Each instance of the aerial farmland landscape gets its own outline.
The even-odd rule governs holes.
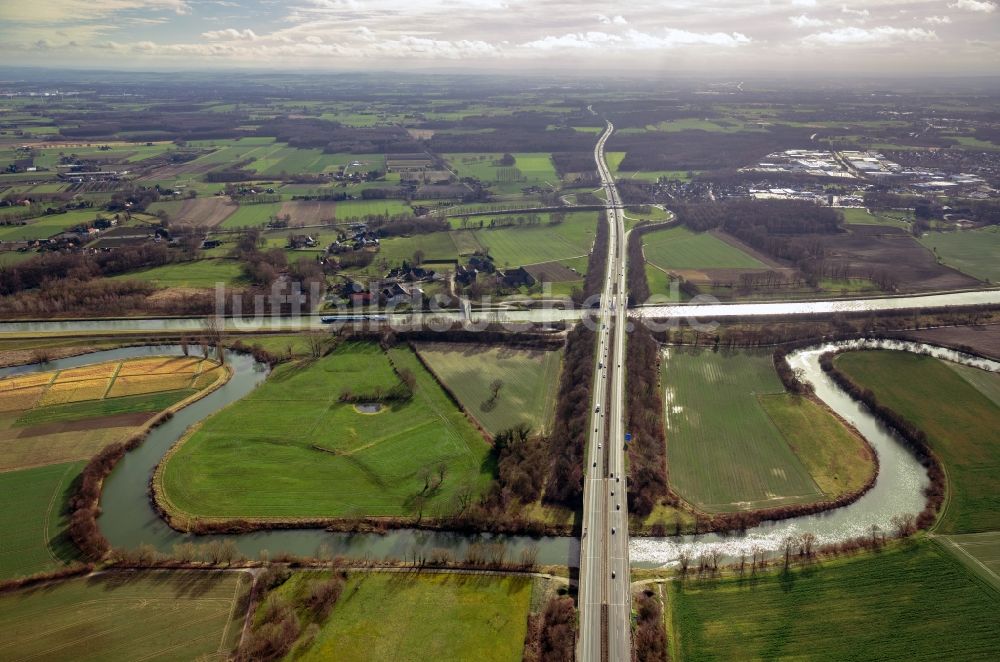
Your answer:
[[[0,660],[664,662],[698,660],[1000,660],[1000,32],[1000,6],[993,0],[682,2],[238,0],[0,0]]]

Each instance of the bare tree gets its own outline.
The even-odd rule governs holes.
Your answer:
[[[913,514],[909,513],[893,516],[891,521],[896,532],[896,536],[901,538],[909,536],[916,530],[915,523],[915,518]]]
[[[709,553],[709,557],[711,564],[711,568],[714,574],[718,569],[719,561],[722,555],[721,549],[717,548],[712,548]]]
[[[793,550],[796,546],[796,538],[793,536],[789,536],[784,541],[784,570],[788,570],[791,563],[791,558]]]
[[[202,333],[208,343],[213,346],[219,344],[223,338],[223,327],[221,318],[218,316],[207,316],[202,321]]]
[[[306,340],[310,357],[314,359],[317,359],[323,356],[325,348],[327,334],[317,331],[306,333]]]
[[[815,534],[807,532],[801,536],[801,553],[807,558],[812,558],[815,552],[816,537]]]

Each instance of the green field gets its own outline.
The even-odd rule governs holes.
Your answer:
[[[532,594],[532,579],[520,576],[506,577],[455,574],[373,573],[358,572],[350,576],[339,600],[311,646],[295,658],[303,661],[334,660],[345,662],[375,660],[411,661],[435,660],[520,661],[522,655]],[[276,591],[291,598],[309,573],[298,573]]]
[[[1000,529],[1000,421],[1000,407],[959,373],[938,359],[906,352],[884,351],[846,352],[835,359],[836,366],[861,385],[872,390],[879,401],[925,431],[930,445],[943,463],[948,479],[948,494],[943,512],[935,530],[943,534],[970,533]],[[1000,375],[993,374],[992,379],[1000,381]]]
[[[2,251],[0,254],[0,267],[6,267],[13,266],[34,257],[37,253],[29,251],[28,252],[10,251]]]
[[[443,155],[459,177],[475,177],[485,183],[492,185],[495,190],[502,193],[515,193],[527,186],[556,185],[559,180],[549,153],[514,153],[515,163],[513,167],[501,167],[494,164],[504,155],[497,153],[461,153]]]
[[[1000,407],[1000,375],[973,367],[946,361],[946,365],[960,375],[964,380],[972,385],[995,404]]]
[[[419,234],[406,237],[392,237],[381,240],[379,251],[373,263],[379,273],[384,276],[381,266],[383,262],[390,267],[401,265],[403,261],[412,262],[417,251],[422,252],[424,261],[446,261],[458,259],[458,251],[449,232],[435,232],[424,234]]]
[[[348,343],[318,361],[282,365],[252,394],[209,418],[164,464],[158,484],[174,510],[207,517],[298,517],[403,516],[453,512],[456,494],[465,489],[479,491],[490,481],[491,469],[483,466],[490,448],[409,349],[395,348],[384,354],[376,345]],[[387,391],[399,382],[389,359],[400,369],[410,370],[417,380],[413,399],[391,404],[377,414],[360,413],[352,405],[338,401],[343,390],[364,394]],[[435,474],[442,464],[445,468],[445,478],[439,487],[428,489],[424,470]]]
[[[342,221],[372,215],[392,216],[405,214],[412,215],[412,210],[404,201],[395,199],[383,199],[379,200],[353,200],[335,203],[335,216],[338,221]]]
[[[834,416],[810,400],[787,395],[774,369],[770,352],[740,352],[732,353],[671,349],[663,362],[662,380],[666,388],[667,455],[671,479],[679,495],[706,511],[730,511],[765,508],[823,500],[861,487],[873,468],[859,439],[846,430]]]
[[[932,250],[943,263],[981,280],[996,283],[1000,281],[1000,228],[994,226],[988,229],[939,233],[925,233],[919,239],[920,243]]]
[[[262,226],[268,223],[271,218],[277,216],[280,212],[283,204],[282,202],[248,205],[242,205],[231,215],[222,222],[219,227],[222,229],[232,229],[237,228]]]
[[[0,658],[10,661],[36,659],[70,660],[102,662],[106,660],[224,660],[239,639],[243,615],[237,608],[238,599],[250,588],[250,578],[245,573],[173,572],[115,572],[75,579],[0,596],[0,629],[4,634],[0,646]]]
[[[668,633],[673,661],[710,660],[797,659],[822,660],[995,660],[1000,649],[1000,594],[982,583],[934,543],[923,541],[877,554],[748,579],[668,582]]]
[[[652,232],[643,236],[644,253],[646,260],[663,269],[672,270],[731,268],[766,269],[767,265],[709,233],[695,233],[685,227],[673,227],[664,230]]]
[[[239,282],[242,278],[242,268],[239,261],[228,259],[206,259],[189,262],[176,263],[130,272],[112,277],[113,280],[133,280],[149,282],[160,287],[213,288],[218,283],[229,285]]]
[[[72,483],[84,465],[82,461],[10,472],[0,472],[0,529],[4,532],[0,548],[0,580],[52,570],[75,558],[76,548],[64,535],[67,501],[72,492]]]
[[[842,208],[838,210],[843,214],[846,224],[873,225],[878,225],[896,227],[909,230],[909,222],[913,220],[913,213],[910,211],[886,211],[871,213],[866,209],[862,208]]]
[[[487,249],[498,267],[528,265],[561,260],[588,255],[594,240],[598,219],[596,213],[590,212],[567,213],[565,221],[557,225],[540,224],[536,226],[508,227],[493,229],[479,229],[472,231],[477,242]]]
[[[1000,531],[947,536],[936,536],[935,541],[942,545],[969,569],[993,586],[996,590],[1000,591]]]
[[[88,223],[98,218],[101,214],[96,210],[84,210],[44,216],[29,220],[26,225],[0,226],[0,241],[14,241],[44,239],[64,231],[78,225]]]
[[[45,423],[62,422],[139,412],[159,412],[197,392],[192,389],[181,389],[148,394],[117,397],[66,404],[36,407],[18,417],[15,424],[19,426],[30,426]]]
[[[465,410],[492,434],[522,423],[539,433],[549,430],[555,407],[555,398],[560,371],[561,351],[539,351],[477,345],[461,345],[442,343],[427,343],[418,346],[418,352],[434,373],[457,397]],[[496,398],[492,398],[491,383],[498,379],[503,383]]]

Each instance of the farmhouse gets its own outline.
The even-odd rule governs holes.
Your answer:
[[[510,287],[514,288],[524,286],[530,286],[535,284],[536,280],[527,270],[522,267],[506,270],[498,270],[496,273],[497,283],[505,287]]]
[[[289,236],[288,241],[288,248],[294,249],[311,248],[317,246],[317,241],[309,235],[296,235],[294,234]]]

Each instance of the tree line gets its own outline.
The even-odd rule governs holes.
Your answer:
[[[577,619],[573,601],[571,597],[552,597],[546,604],[541,613],[533,613],[529,615],[527,633],[524,646],[523,657],[524,662],[575,662],[575,646],[577,638]]]
[[[632,441],[628,445],[629,470],[628,497],[631,510],[641,517],[649,515],[658,503],[668,496],[664,407],[661,395],[659,372],[660,368],[660,352],[658,344],[647,327],[639,323],[629,336],[626,354],[626,430],[632,434]],[[612,440],[611,443],[624,443],[624,440]]]
[[[583,494],[583,479],[584,447],[587,436],[593,382],[596,338],[595,333],[584,324],[579,324],[568,333],[560,382],[553,431],[548,438],[548,450],[551,466],[546,484],[544,499],[548,502],[562,504],[574,508],[578,507]]]

